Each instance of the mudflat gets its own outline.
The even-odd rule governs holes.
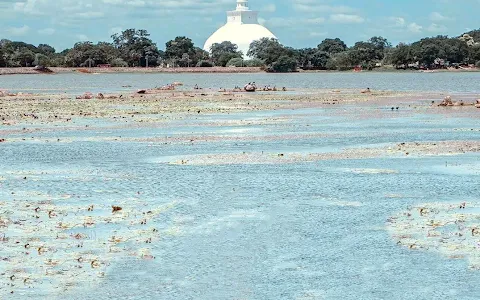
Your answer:
[[[412,279],[435,278],[430,284],[440,290],[458,286],[458,274],[480,279],[476,237],[479,233],[478,184],[480,149],[478,119],[480,109],[475,107],[476,94],[449,94],[451,101],[462,101],[462,106],[439,106],[448,94],[345,89],[294,89],[250,93],[185,87],[181,90],[148,89],[83,95],[6,93],[0,99],[0,226],[1,260],[0,295],[18,298],[27,296],[87,299],[138,296],[168,299],[193,297],[208,298],[245,295],[246,289],[265,298],[276,298],[285,293],[291,296],[314,295],[338,297],[351,293],[345,274],[368,281],[367,286],[383,285],[386,277],[395,284],[386,287],[395,299],[402,299],[401,287]],[[457,293],[469,293],[476,286],[466,286]],[[364,297],[369,294],[361,289],[354,292],[356,297]],[[243,283],[238,287],[225,284],[230,280]],[[412,300],[423,292],[412,291]],[[343,264],[334,263],[341,256]]]

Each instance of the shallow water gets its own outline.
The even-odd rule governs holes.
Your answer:
[[[138,89],[151,88],[163,86],[173,82],[179,81],[185,84],[184,88],[192,88],[196,84],[204,88],[211,88],[215,90],[222,88],[232,88],[237,85],[242,86],[248,82],[255,82],[260,86],[270,85],[279,87],[298,88],[335,89],[339,88],[362,89],[368,87],[377,90],[414,91],[434,91],[480,93],[480,88],[478,84],[480,80],[480,72],[438,73],[355,73],[346,72],[342,73],[315,73],[273,74],[260,73],[250,74],[69,74],[47,75],[13,75],[0,77],[0,89],[7,89],[15,92],[54,93],[80,94],[89,91],[93,93],[103,92],[130,91]],[[121,86],[132,86],[125,89]]]
[[[471,154],[453,156],[412,157],[322,161],[288,164],[246,164],[201,166],[168,164],[173,160],[191,155],[223,153],[261,152],[272,153],[338,151],[346,147],[360,147],[413,141],[478,140],[478,120],[418,113],[369,114],[369,118],[358,118],[358,112],[339,108],[233,114],[226,116],[207,115],[173,122],[158,127],[130,128],[113,128],[117,124],[106,121],[99,123],[90,122],[91,129],[9,135],[8,139],[28,137],[27,141],[0,144],[0,201],[34,201],[69,194],[71,198],[61,203],[86,207],[92,204],[104,210],[117,203],[153,207],[175,203],[148,224],[161,230],[159,238],[149,246],[155,259],[146,261],[126,254],[115,256],[105,268],[105,278],[79,278],[83,281],[65,291],[57,289],[46,280],[37,288],[28,288],[19,283],[13,295],[7,294],[11,286],[1,286],[0,296],[8,298],[105,299],[116,298],[139,299],[478,299],[480,272],[469,270],[465,260],[450,260],[435,253],[411,250],[397,246],[386,230],[386,220],[391,216],[420,203],[479,201],[480,154]],[[104,226],[86,231],[100,250],[112,227]],[[263,125],[225,125],[225,121],[252,120],[262,121],[268,118],[279,121]],[[199,141],[169,142],[169,139],[195,136]],[[201,141],[203,135],[225,137],[216,140]],[[8,264],[0,260],[0,273]],[[149,137],[167,141],[142,141]],[[323,132],[322,137],[304,135]],[[122,136],[116,141],[108,138]],[[264,136],[277,137],[263,140]],[[129,137],[134,141],[121,141]]]

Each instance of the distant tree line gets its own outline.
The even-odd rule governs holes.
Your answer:
[[[348,70],[353,68],[372,69],[385,65],[392,65],[398,69],[417,68],[445,68],[450,66],[457,67],[474,64],[480,68],[480,30],[474,30],[457,37],[440,36],[425,38],[411,44],[400,44],[394,47],[387,39],[379,36],[373,37],[366,41],[360,41],[349,47],[339,38],[323,40],[316,48],[296,49],[282,45],[278,40],[266,38],[252,42],[247,53],[239,52],[237,46],[228,41],[212,45],[209,53],[196,46],[188,37],[178,37],[166,43],[165,51],[159,50],[146,30],[127,29],[121,33],[112,35],[112,42],[78,42],[72,48],[58,52],[52,47],[46,44],[36,46],[22,42],[12,41],[4,39],[0,40],[0,67],[29,67],[33,66],[56,67],[92,67],[104,65],[115,67],[155,67],[159,66],[178,67],[210,67],[215,66],[262,67],[269,72],[292,72],[298,69],[325,70]],[[250,58],[245,60],[244,53]]]

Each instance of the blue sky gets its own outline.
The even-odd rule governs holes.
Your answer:
[[[225,22],[225,11],[234,9],[236,0],[0,0],[0,39],[22,40],[33,44],[47,43],[60,50],[69,47],[78,41],[110,41],[111,34],[127,28],[148,29],[152,38],[163,50],[165,42],[179,35],[184,35],[192,38],[196,45],[202,47],[207,37]],[[294,47],[314,47],[326,37],[339,37],[349,45],[376,35],[384,36],[394,44],[401,42],[411,42],[425,36],[442,35],[456,36],[468,30],[480,28],[480,0],[249,0],[250,9],[259,10],[261,22],[271,30],[283,44]]]

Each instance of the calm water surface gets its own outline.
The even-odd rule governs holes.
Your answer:
[[[117,260],[109,267],[107,277],[98,284],[88,284],[65,295],[52,290],[50,294],[25,293],[33,298],[86,299],[409,299],[480,299],[480,272],[468,270],[467,261],[447,259],[434,253],[408,250],[394,243],[385,228],[386,219],[412,205],[428,202],[479,201],[480,154],[468,154],[457,156],[421,158],[391,158],[323,161],[285,165],[223,165],[213,166],[173,165],[160,162],[166,157],[214,153],[236,153],[262,151],[274,153],[303,152],[423,140],[479,140],[479,131],[453,130],[458,128],[479,129],[478,120],[422,114],[406,115],[395,113],[386,118],[357,119],[354,111],[340,113],[335,109],[310,109],[288,112],[290,120],[287,125],[215,126],[204,125],[215,120],[260,119],[286,115],[285,111],[202,116],[174,122],[160,128],[108,129],[110,122],[93,124],[99,130],[29,133],[28,137],[73,139],[68,143],[24,142],[2,144],[0,150],[0,174],[25,170],[64,171],[63,176],[45,176],[36,181],[10,179],[0,183],[0,199],[12,201],[11,191],[37,191],[56,195],[77,194],[79,203],[101,205],[110,201],[134,196],[140,190],[143,199],[155,206],[177,200],[179,204],[154,221],[158,228],[177,226],[180,234],[164,236],[154,247],[155,260],[147,261],[125,258]],[[479,91],[478,74],[367,74],[227,75],[97,75],[98,81],[92,81],[92,75],[1,76],[2,87],[21,90],[32,87],[56,89],[76,83],[77,88],[107,87],[113,89],[127,83],[137,86],[150,86],[175,80],[206,85],[234,85],[245,81],[272,82],[303,87],[341,87],[358,88],[368,86],[381,89]],[[182,144],[101,141],[100,137],[159,137],[208,134],[240,136],[277,135],[320,132],[334,134],[321,138],[261,141],[253,140]],[[393,174],[356,174],[352,169],[393,169]],[[83,181],[66,180],[82,174]],[[99,140],[84,141],[89,136]],[[11,297],[22,299],[20,294]],[[24,135],[9,135],[13,138]]]
[[[260,86],[269,85],[280,87],[305,88],[352,88],[363,89],[367,87],[380,90],[417,91],[438,91],[480,93],[480,72],[471,73],[350,73],[308,73],[286,74],[267,74],[263,73],[249,74],[97,74],[70,74],[48,75],[16,75],[0,77],[0,88],[16,91],[43,93],[82,93],[88,91],[92,92],[129,91],[141,88],[151,88],[168,84],[177,81],[183,82],[186,88],[191,88],[197,83],[200,87],[217,89],[222,88],[232,88],[237,85],[242,85],[248,82],[257,82]],[[128,85],[133,87],[121,88]]]

